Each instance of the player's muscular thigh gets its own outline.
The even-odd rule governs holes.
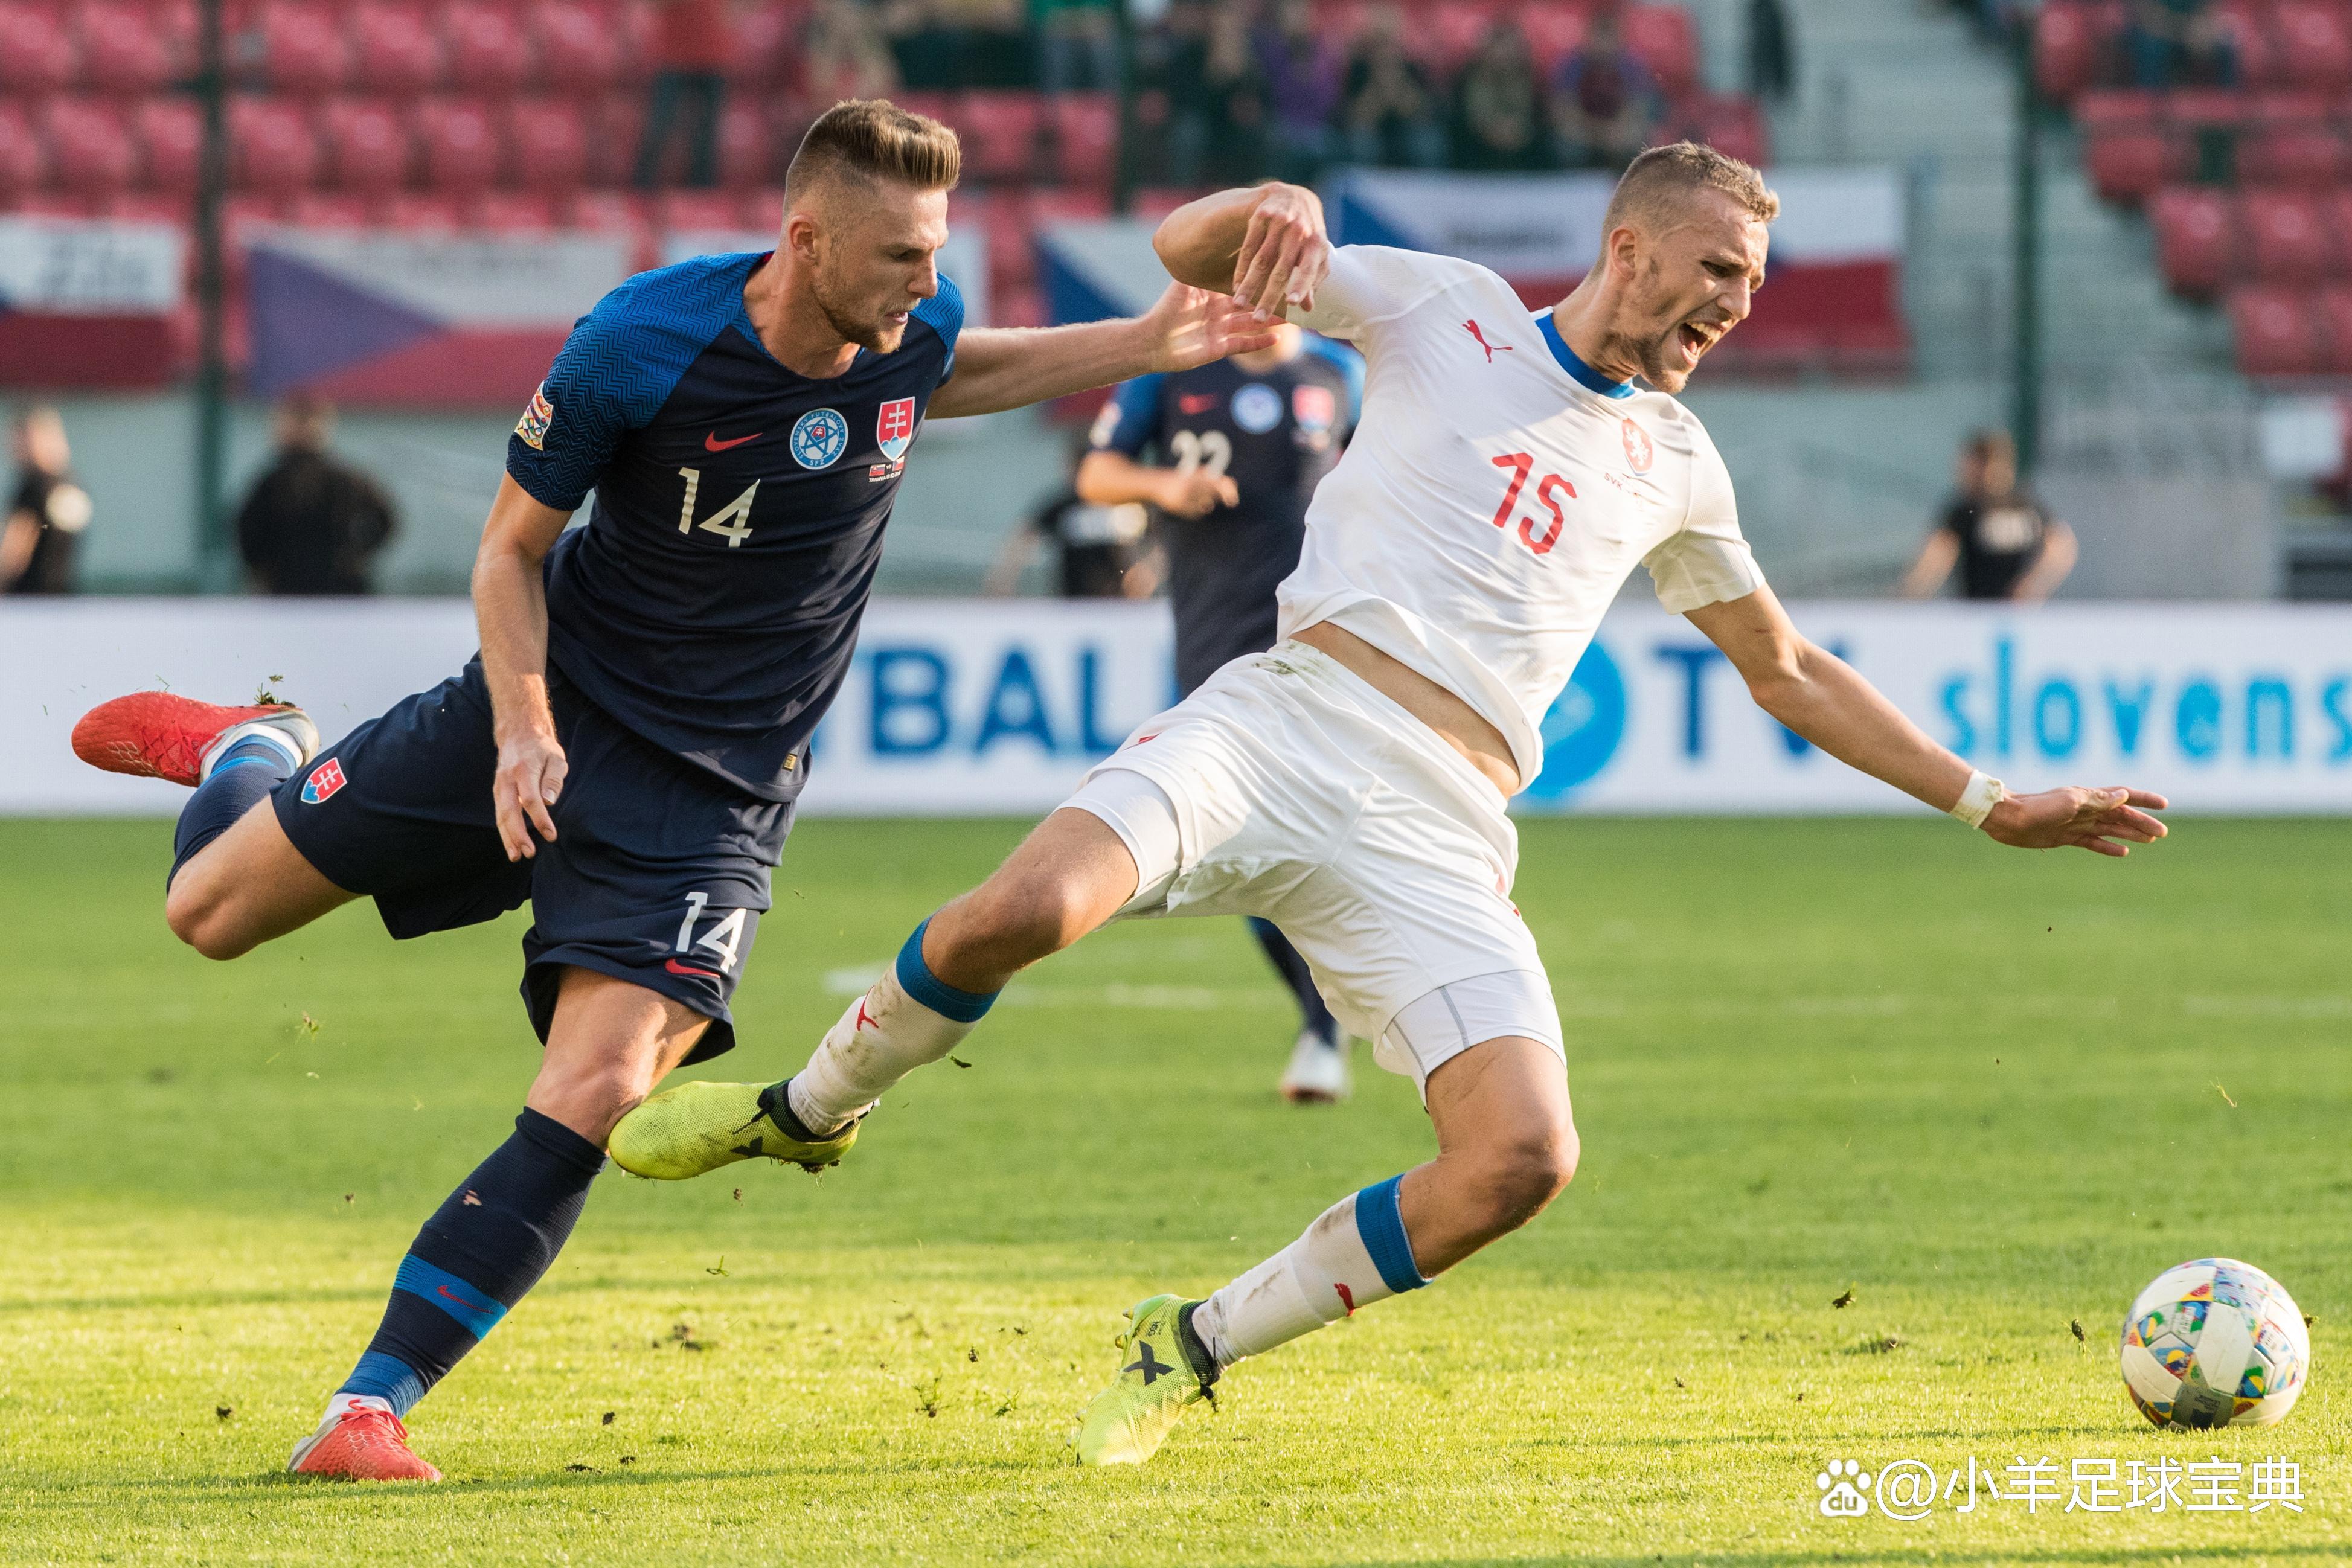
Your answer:
[[[210,959],[230,959],[306,925],[357,896],[334,885],[308,862],[289,840],[269,800],[265,798],[183,867],[173,878],[166,896],[166,920],[175,936]]]
[[[984,994],[998,990],[1018,970],[1072,944],[1108,920],[1136,894],[1139,875],[1134,859],[1118,835],[1092,812],[1065,808],[1048,817],[983,885],[954,901],[933,916],[925,936],[923,959],[941,981],[959,988]]]

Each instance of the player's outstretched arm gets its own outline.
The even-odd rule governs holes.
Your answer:
[[[1974,773],[1969,764],[1931,739],[1851,667],[1801,636],[1769,587],[1745,597],[1693,610],[1686,617],[1721,650],[1742,675],[1758,704],[1791,730],[1841,760],[1943,811],[1957,807]],[[2000,842],[2027,848],[2078,847],[2117,858],[2128,853],[2128,843],[2147,843],[2167,835],[2166,826],[2147,812],[2168,804],[2160,795],[2119,786],[2103,789],[2070,787],[2001,800],[1983,820],[1982,829]]]
[[[536,855],[532,830],[551,841],[557,835],[549,809],[559,796],[569,767],[555,731],[546,680],[548,625],[542,569],[545,555],[563,530],[570,515],[537,501],[510,476],[505,477],[488,517],[471,580],[486,681],[492,702],[498,757],[494,792],[497,826],[510,862]]]
[[[1118,451],[1098,450],[1088,453],[1079,466],[1074,486],[1080,499],[1091,506],[1107,507],[1142,503],[1186,518],[1199,518],[1220,507],[1239,505],[1239,487],[1232,477],[1199,467],[1187,470],[1143,465]]]
[[[1201,198],[1169,215],[1155,235],[1154,246],[1171,276],[1183,283],[1230,296],[1236,302],[1277,319],[1293,308],[1309,308],[1330,267],[1330,246],[1320,198],[1306,187],[1275,183]]]
[[[1174,284],[1143,317],[1042,329],[967,329],[957,341],[953,375],[932,396],[927,416],[948,419],[1000,412],[1121,382],[1146,374],[1192,369],[1234,354],[1267,349],[1276,341],[1271,324],[1220,296]]]

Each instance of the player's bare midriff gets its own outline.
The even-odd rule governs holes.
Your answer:
[[[1502,734],[1456,695],[1344,629],[1326,622],[1299,630],[1294,639],[1320,650],[1405,709],[1456,750],[1507,799],[1519,788],[1517,768],[1511,749]]]

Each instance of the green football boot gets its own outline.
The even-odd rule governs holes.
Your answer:
[[[1191,1315],[1201,1303],[1164,1293],[1146,1300],[1127,1312],[1129,1327],[1115,1342],[1124,1356],[1132,1353],[1110,1387],[1089,1403],[1071,1440],[1080,1465],[1139,1464],[1151,1458],[1190,1403],[1213,1400],[1220,1369],[1190,1326]]]
[[[615,1164],[634,1175],[661,1180],[686,1180],[741,1160],[762,1157],[800,1166],[813,1172],[837,1164],[856,1141],[858,1124],[855,1120],[830,1138],[813,1140],[787,1134],[770,1107],[781,1103],[784,1086],[692,1081],[654,1096],[625,1114],[612,1131],[606,1149]]]

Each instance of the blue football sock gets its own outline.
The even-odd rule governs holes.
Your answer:
[[[1295,996],[1302,1014],[1302,1027],[1328,1044],[1338,1043],[1339,1023],[1316,988],[1308,964],[1275,924],[1259,917],[1249,917],[1248,924],[1265,954]]]
[[[209,777],[200,783],[179,815],[175,832],[171,876],[292,774],[297,765],[286,744],[250,734],[231,746],[215,763]]]
[[[515,1134],[474,1171],[425,1224],[400,1265],[383,1319],[371,1343],[338,1392],[383,1397],[402,1416],[469,1351],[545,1273],[572,1230],[604,1155],[594,1145],[552,1119],[526,1107],[517,1118]]]

